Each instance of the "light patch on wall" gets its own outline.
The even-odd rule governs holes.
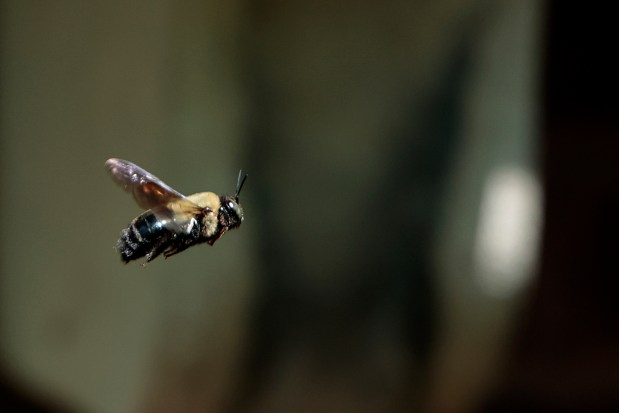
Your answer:
[[[535,176],[524,168],[509,166],[503,166],[493,171],[489,176],[482,195],[479,224],[476,238],[474,254],[475,275],[480,286],[485,293],[499,297],[509,296],[521,290],[529,281],[536,262],[539,237],[541,230],[541,211],[542,197],[539,183]]]

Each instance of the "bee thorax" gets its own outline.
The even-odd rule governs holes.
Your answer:
[[[210,238],[217,232],[218,226],[218,221],[213,212],[209,212],[211,213],[204,214],[200,222],[201,226],[201,237],[206,238]]]

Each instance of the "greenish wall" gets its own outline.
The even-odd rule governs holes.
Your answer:
[[[519,169],[535,181],[536,87],[541,7],[535,1],[343,2],[257,2],[139,1],[43,2],[6,0],[2,3],[1,116],[0,350],[7,377],[38,394],[49,394],[81,412],[145,411],[330,411],[381,412],[413,406],[445,411],[466,411],[483,399],[492,382],[525,281],[497,295],[480,285],[474,249],[485,182],[502,165]],[[242,198],[247,221],[212,247],[197,246],[166,261],[159,259],[147,266],[121,265],[113,246],[121,228],[140,212],[131,199],[111,182],[102,164],[112,156],[137,162],[182,192],[233,192],[238,169],[250,171]],[[471,367],[466,362],[484,356],[483,361]],[[530,222],[533,238],[538,226]]]

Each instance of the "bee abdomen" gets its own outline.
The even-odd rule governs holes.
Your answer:
[[[155,215],[150,212],[147,212],[137,217],[127,228],[123,229],[117,245],[122,261],[126,263],[138,259],[151,253],[168,240],[169,236],[169,232],[164,228]]]

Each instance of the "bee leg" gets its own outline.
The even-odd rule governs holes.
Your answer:
[[[207,241],[207,243],[211,246],[213,246],[216,241],[223,236],[227,229],[223,228],[219,231],[219,233],[214,234],[212,238]]]
[[[163,254],[166,259],[183,251],[189,247],[189,245],[181,244],[179,244],[170,249],[163,252]]]
[[[152,249],[145,255],[146,259],[145,263],[142,265],[144,266],[151,261],[161,254],[167,247],[167,240],[163,239],[162,239],[154,245]]]

